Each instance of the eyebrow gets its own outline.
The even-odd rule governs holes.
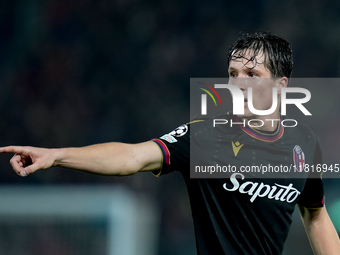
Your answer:
[[[251,68],[245,67],[245,69],[242,69],[240,70],[236,68],[232,67],[229,64],[228,71],[228,75],[230,75],[230,72],[237,71],[235,72],[246,71],[251,71],[255,73],[256,73],[261,76],[262,75],[264,74],[263,71],[262,71],[257,68],[259,65],[254,66],[256,67]]]
[[[243,66],[244,68],[248,70],[252,70],[262,73],[261,71],[256,68],[258,65],[253,66],[255,67],[250,68],[244,65]],[[229,64],[228,71],[238,71],[238,69],[230,66]]]

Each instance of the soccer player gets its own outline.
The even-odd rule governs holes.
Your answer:
[[[15,172],[22,176],[26,176],[38,170],[58,166],[104,175],[130,175],[143,171],[150,171],[158,177],[176,170],[181,172],[187,185],[193,216],[198,254],[205,255],[218,254],[281,254],[291,223],[291,216],[297,204],[300,211],[306,231],[315,254],[340,254],[340,245],[339,238],[324,206],[324,197],[322,181],[320,175],[313,178],[270,178],[262,179],[250,174],[238,172],[229,175],[224,178],[195,179],[190,177],[190,155],[195,155],[203,165],[233,165],[239,168],[243,165],[295,165],[298,170],[306,163],[313,165],[321,162],[321,152],[316,134],[309,128],[301,124],[294,128],[285,128],[278,122],[265,122],[264,119],[279,119],[279,107],[268,116],[258,116],[249,111],[248,98],[245,97],[243,116],[229,116],[236,122],[253,120],[264,125],[256,129],[246,125],[236,125],[232,126],[222,125],[213,127],[211,120],[194,121],[182,126],[158,139],[137,144],[107,143],[78,148],[49,149],[30,147],[11,146],[0,148],[0,152],[16,153],[10,161]],[[255,109],[266,110],[272,106],[272,88],[276,87],[278,91],[277,105],[280,105],[280,89],[286,87],[292,71],[293,64],[291,46],[283,39],[270,33],[258,33],[242,36],[232,45],[228,55],[230,83],[245,92],[250,85],[253,89],[253,104]]]

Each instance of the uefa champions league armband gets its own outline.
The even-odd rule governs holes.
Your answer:
[[[162,136],[158,139],[152,139],[152,141],[156,143],[160,149],[162,154],[162,166],[160,170],[152,172],[154,175],[159,176],[171,172],[175,170],[179,170],[185,168],[189,165],[190,151],[190,143],[189,129],[188,125],[184,124],[169,133]]]

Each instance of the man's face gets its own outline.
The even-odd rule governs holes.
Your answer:
[[[253,118],[258,118],[251,113],[248,107],[248,99],[247,88],[252,86],[253,104],[254,108],[258,110],[266,110],[271,108],[272,104],[272,88],[278,86],[278,82],[271,78],[271,74],[269,70],[265,68],[264,63],[264,58],[263,54],[259,54],[254,61],[249,61],[252,55],[248,54],[244,54],[243,58],[237,58],[238,53],[233,54],[236,58],[232,58],[230,62],[228,71],[229,75],[229,83],[236,86],[241,89],[244,93],[245,100],[244,105],[244,115],[240,117]]]

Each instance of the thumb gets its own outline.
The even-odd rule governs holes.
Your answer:
[[[38,170],[41,169],[41,164],[38,162],[36,162],[26,167],[22,168],[22,169],[19,174],[20,176],[25,177],[32,173],[33,173]]]

